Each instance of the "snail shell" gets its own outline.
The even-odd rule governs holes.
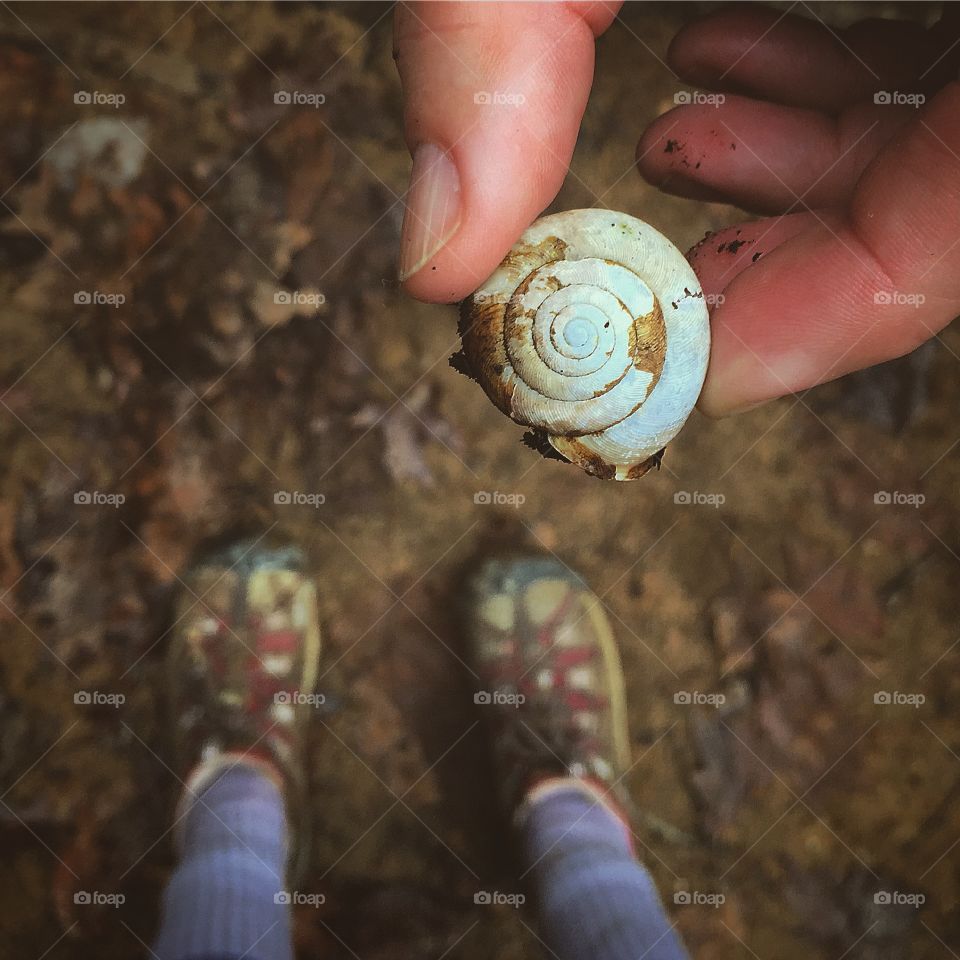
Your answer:
[[[664,447],[680,430],[700,395],[709,357],[710,339],[708,313],[698,279],[680,251],[658,231],[636,218],[614,211],[583,209],[545,216],[528,228],[489,279],[461,305],[460,329],[467,366],[495,405],[514,420],[529,427],[563,457],[600,478],[636,479],[658,463]]]

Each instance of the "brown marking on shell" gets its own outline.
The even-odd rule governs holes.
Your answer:
[[[578,465],[588,473],[601,479],[613,479],[616,474],[616,466],[605,462],[600,455],[588,449],[574,437],[566,437],[550,436],[551,445],[570,461]]]
[[[514,387],[512,377],[505,379],[502,373],[511,366],[506,351],[504,328],[509,302],[498,299],[487,300],[481,292],[463,300],[460,311],[460,331],[464,353],[476,374],[476,378],[493,403],[511,417],[511,401]],[[508,286],[516,292],[529,275],[547,263],[565,258],[567,244],[558,237],[551,236],[536,244],[519,243],[512,248],[498,267],[498,271],[506,271],[510,282]]]
[[[633,466],[628,469],[625,476],[625,480],[632,480],[639,479],[651,470],[655,468],[659,471],[665,448],[664,448],[641,463]]]
[[[618,376],[595,391],[592,396],[595,399],[607,393],[621,381],[622,381],[627,371],[623,370]],[[639,404],[624,416],[628,416],[636,410],[640,404]]]
[[[515,289],[533,272],[549,262],[566,259],[567,243],[555,236],[550,236],[536,244],[519,242],[510,250],[501,263],[498,270],[506,271],[512,282],[510,286]]]
[[[654,297],[654,308],[649,314],[636,318],[631,327],[629,335],[628,351],[636,369],[650,373],[654,376],[649,389],[653,389],[660,377],[665,360],[666,346],[666,328],[660,303]]]
[[[628,353],[637,369],[652,374],[652,379],[647,391],[647,396],[652,392],[661,375],[665,361],[666,343],[666,330],[660,303],[654,297],[654,307],[651,312],[643,316],[636,318],[628,334]],[[592,394],[595,398],[600,397],[622,380],[626,373],[625,371]],[[624,416],[629,416],[641,406],[641,402]]]
[[[512,379],[504,379],[503,373],[509,364],[502,333],[505,304],[494,300],[485,301],[472,296],[462,302],[460,314],[460,332],[464,354],[476,379],[493,403],[504,412],[509,413],[513,388]]]

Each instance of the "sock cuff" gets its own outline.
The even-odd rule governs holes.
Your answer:
[[[202,794],[208,790],[214,783],[231,770],[246,769],[270,782],[275,786],[282,801],[284,793],[284,780],[274,764],[255,755],[239,752],[224,752],[208,759],[202,759],[191,771],[187,777],[176,806],[174,836],[176,848],[179,854],[183,853],[187,820],[191,811]]]
[[[572,794],[581,796],[607,811],[623,830],[628,846],[633,851],[633,834],[626,816],[609,790],[594,781],[570,776],[546,777],[534,783],[527,791],[515,812],[513,820],[515,828],[522,829],[529,818],[534,808],[554,797],[564,794]]]

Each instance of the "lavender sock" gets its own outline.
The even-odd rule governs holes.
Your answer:
[[[292,960],[289,908],[280,894],[285,890],[286,824],[283,800],[275,784],[255,769],[240,764],[225,771],[198,797],[186,817],[181,861],[170,880],[164,896],[162,924],[153,949],[159,960]]]
[[[526,859],[536,887],[541,931],[548,946],[561,960],[689,960],[664,911],[649,873],[635,860],[624,826],[608,808],[584,790],[573,786],[553,789],[536,796],[525,810],[520,825]]]

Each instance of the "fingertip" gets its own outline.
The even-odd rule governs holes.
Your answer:
[[[487,247],[488,252],[478,250],[472,256],[456,236],[426,264],[414,274],[401,280],[401,287],[406,294],[420,301],[431,303],[457,303],[473,293],[494,270],[502,258],[498,248]]]
[[[696,107],[680,106],[672,109],[652,122],[641,135],[635,153],[635,162],[639,173],[647,183],[669,193],[706,202],[722,200],[722,193],[702,182],[699,172],[703,157],[696,157],[689,147],[691,124],[696,127],[696,119],[689,114]]]
[[[710,86],[725,77],[739,48],[746,45],[758,43],[757,36],[761,37],[780,19],[780,15],[762,4],[734,3],[708,13],[682,26],[670,42],[666,54],[666,62],[679,76],[689,82]]]
[[[468,278],[441,271],[438,264],[430,264],[412,276],[401,280],[401,289],[409,296],[422,302],[442,304],[458,302],[466,297],[473,288]]]
[[[708,65],[711,52],[710,45],[703,42],[704,33],[709,31],[708,21],[711,15],[683,25],[674,36],[668,46],[665,57],[667,65],[682,79],[689,82],[706,82],[714,71]]]

